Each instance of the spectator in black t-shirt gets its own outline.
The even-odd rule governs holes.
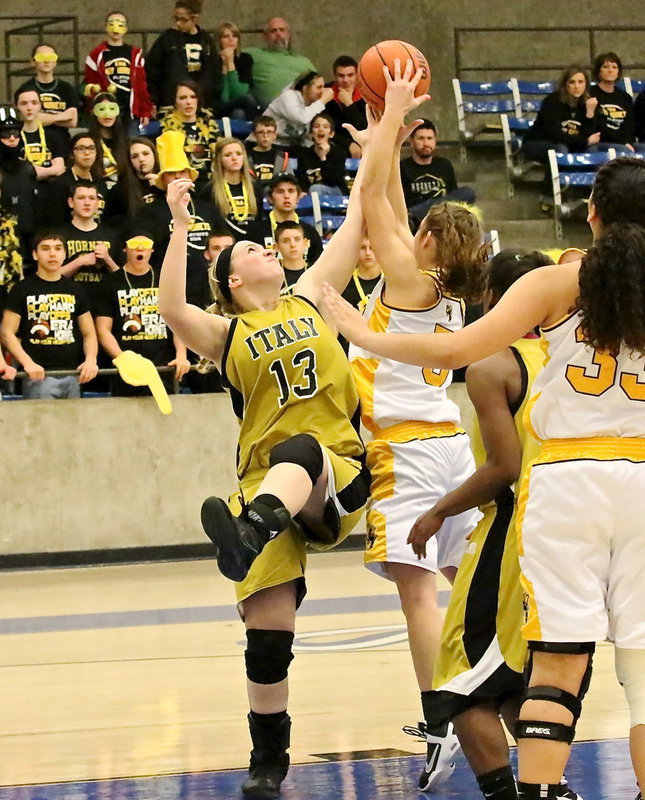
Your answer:
[[[305,271],[308,266],[305,256],[309,243],[306,238],[303,227],[298,221],[286,221],[278,224],[276,228],[275,237],[276,248],[285,274],[285,281],[281,294],[291,294],[295,284]]]
[[[205,107],[212,109],[215,103],[214,90],[214,76],[215,50],[213,41],[210,35],[199,27],[198,23],[202,7],[202,0],[176,0],[173,13],[174,27],[164,31],[153,44],[146,58],[146,70],[148,87],[152,101],[158,112],[169,109],[174,101],[174,89],[179,81],[190,78],[200,84]]]
[[[144,206],[152,202],[157,198],[163,196],[163,192],[155,186],[159,170],[159,163],[156,146],[153,141],[145,137],[135,137],[130,140],[128,148],[128,157],[121,171],[116,184],[109,193],[104,216],[104,220],[114,227],[118,229],[127,217],[133,218]]]
[[[435,156],[434,153],[437,145],[436,128],[432,121],[425,119],[421,125],[415,129],[410,138],[412,155],[400,162],[401,178],[406,204],[413,221],[420,222],[432,205],[445,201],[457,201],[471,204],[475,202],[475,192],[468,186],[458,187],[453,166],[447,158]]]
[[[66,132],[66,129],[77,127],[78,123],[79,96],[75,88],[67,82],[54,76],[59,57],[54,47],[43,43],[35,46],[32,51],[31,63],[35,70],[35,76],[22,84],[15,93],[15,99],[25,89],[35,90],[39,95],[41,106],[40,121],[47,127],[52,125]]]
[[[382,271],[371,248],[369,238],[365,236],[362,242],[356,267],[353,272],[352,276],[341,296],[362,313],[365,309],[372,293],[382,277]],[[339,340],[344,350],[348,353],[349,343],[344,337],[339,335]]]
[[[524,136],[521,151],[524,157],[529,160],[544,163],[546,167],[542,190],[541,202],[545,211],[551,202],[552,182],[548,160],[548,150],[554,150],[560,153],[581,152],[591,148],[595,149],[600,141],[596,111],[598,100],[589,95],[589,80],[586,70],[578,65],[570,65],[561,75],[556,90],[544,98],[534,122]]]
[[[51,183],[49,194],[52,201],[52,207],[47,211],[48,222],[58,227],[68,223],[71,217],[71,210],[67,201],[73,187],[79,180],[90,181],[96,185],[99,201],[96,214],[96,221],[100,222],[103,216],[108,195],[107,186],[103,178],[103,169],[102,160],[98,158],[99,144],[89,133],[81,132],[71,138],[71,155],[68,161],[68,169]]]
[[[633,101],[630,95],[615,85],[622,76],[622,63],[619,57],[613,52],[607,52],[599,55],[594,62],[593,73],[596,84],[590,87],[590,95],[598,101],[596,115],[600,130],[600,142],[598,147],[604,150],[617,145],[623,145],[627,151],[634,151],[633,143],[635,138],[634,123]]]
[[[309,267],[322,255],[322,242],[315,228],[309,224],[300,221],[296,210],[298,201],[303,194],[298,181],[294,175],[289,173],[284,173],[275,176],[271,182],[269,189],[268,199],[272,206],[271,211],[259,217],[248,229],[247,236],[250,240],[258,243],[268,249],[276,249],[275,240],[275,234],[277,226],[280,222],[291,221],[300,222],[304,230],[305,237],[309,244],[306,254],[306,260]]]
[[[277,137],[277,128],[275,120],[271,117],[263,115],[254,119],[252,124],[253,130],[252,138],[247,139],[245,143],[250,165],[256,179],[260,184],[263,190],[267,190],[272,179],[276,175],[287,171],[289,154],[284,148],[275,144]]]
[[[10,292],[3,318],[2,335],[8,351],[22,366],[28,377],[23,379],[23,395],[26,399],[63,398],[80,397],[80,385],[91,380],[97,375],[97,338],[86,296],[82,287],[61,275],[61,266],[65,257],[65,243],[62,237],[52,232],[35,236],[33,256],[37,266],[36,273],[17,283]],[[80,375],[67,377],[47,376],[49,370],[76,370]]]
[[[37,179],[34,167],[22,158],[21,123],[15,109],[10,106],[0,106],[0,179],[2,183],[2,205],[7,212],[17,218],[17,230],[21,245],[21,251],[23,258],[31,254],[31,237],[35,229],[35,211]]]
[[[252,175],[247,154],[243,143],[238,139],[231,137],[225,137],[216,142],[212,168],[212,181],[205,188],[201,195],[203,199],[207,199],[213,203],[237,240],[247,238],[248,229],[262,212],[263,196],[261,187]]]
[[[53,127],[46,128],[40,120],[40,115],[42,108],[38,92],[34,89],[20,89],[16,94],[16,105],[22,120],[21,138],[23,145],[25,159],[32,164],[36,172],[37,179],[41,182],[61,174],[65,171],[65,161],[68,151],[68,145],[65,139],[65,134]]]
[[[224,227],[212,229],[209,234],[207,247],[204,255],[211,268],[216,260],[218,254],[225,248],[235,244],[235,237]]]
[[[357,85],[357,74],[358,64],[353,57],[346,55],[341,55],[334,61],[333,68],[334,80],[330,85],[333,91],[333,98],[326,103],[325,110],[333,119],[336,131],[335,143],[346,151],[346,155],[351,157],[360,158],[362,149],[342,126],[346,123],[353,125],[356,129],[361,130],[366,127],[366,104]]]
[[[348,193],[347,185],[345,179],[345,152],[333,142],[335,132],[334,121],[326,112],[314,116],[309,127],[310,137],[313,143],[311,147],[299,148],[297,152],[298,163],[296,173],[301,185],[308,188],[309,193],[317,193],[321,195],[343,195]]]
[[[125,350],[130,350],[150,360],[156,366],[174,366],[174,376],[178,381],[191,369],[185,346],[169,331],[159,312],[158,297],[159,276],[149,263],[154,243],[145,230],[136,226],[125,244],[126,260],[123,269],[108,276],[102,284],[96,310],[96,326],[100,344],[111,359],[115,359]],[[150,396],[149,387],[135,387],[126,383],[117,375],[110,379],[110,392],[116,396]],[[162,373],[161,378],[168,391],[173,391],[173,373]]]
[[[236,24],[228,21],[221,24],[215,32],[215,41],[220,61],[219,71],[216,68],[219,100],[217,111],[218,116],[228,116],[235,119],[252,120],[257,114],[259,105],[249,90],[254,86],[253,75],[253,58],[249,53],[241,52],[240,43],[240,30]]]
[[[93,308],[98,295],[98,285],[110,273],[120,269],[116,259],[121,260],[118,252],[117,233],[104,223],[97,223],[95,218],[98,206],[98,194],[96,186],[92,182],[80,180],[71,189],[68,203],[72,212],[72,221],[61,229],[67,243],[67,256],[61,271],[62,276],[73,278],[74,282],[83,283],[87,288],[89,300]]]
[[[127,133],[120,116],[120,108],[113,94],[102,92],[95,96],[92,105],[89,131],[100,147],[98,156],[103,165],[103,177],[110,190],[115,185],[127,159],[128,139]]]

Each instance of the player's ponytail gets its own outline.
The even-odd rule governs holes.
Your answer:
[[[463,299],[476,302],[480,298],[483,288],[484,270],[487,260],[488,246],[482,242],[483,236],[477,217],[466,206],[451,202],[444,202],[431,207],[420,225],[421,234],[432,233],[436,244],[435,258],[440,283],[443,291],[447,293]]]
[[[581,311],[582,328],[586,342],[594,348],[616,355],[622,344],[638,355],[645,355],[645,227],[633,222],[609,224],[583,259],[579,275],[580,294],[578,302]]]
[[[208,270],[208,279],[209,285],[214,302],[205,309],[208,313],[214,314],[228,318],[231,318],[242,312],[241,308],[237,306],[234,300],[229,301],[223,296],[215,275],[215,267],[213,264]],[[212,371],[216,368],[216,364],[211,360],[202,356],[197,365],[197,371],[204,374]]]
[[[594,245],[583,259],[579,275],[580,294],[578,302],[582,318],[582,328],[586,342],[595,348],[615,354],[623,344],[636,354],[645,354],[645,162],[629,157],[621,157],[606,164],[598,171],[594,185],[591,204],[592,224],[595,215],[600,224]]]

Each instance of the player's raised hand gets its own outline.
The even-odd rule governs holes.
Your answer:
[[[322,293],[325,306],[337,329],[347,340],[361,346],[363,334],[369,332],[367,321],[358,310],[342,298],[338,292],[328,283],[323,283]]]
[[[364,149],[368,143],[377,124],[380,117],[380,113],[369,105],[366,105],[366,112],[367,128],[359,130],[349,123],[344,123],[342,127],[345,128],[352,137],[355,143]]]
[[[171,212],[175,224],[183,224],[187,226],[191,224],[191,216],[188,208],[190,201],[190,191],[193,187],[192,180],[185,178],[180,178],[173,181],[168,185],[167,192],[167,202]]]
[[[420,67],[413,75],[413,62],[408,58],[402,73],[400,59],[394,59],[394,77],[392,77],[387,66],[383,67],[386,84],[385,103],[385,108],[404,114],[430,99],[430,95],[426,94],[415,97],[415,90],[423,75],[423,71]]]

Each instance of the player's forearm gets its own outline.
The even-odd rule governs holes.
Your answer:
[[[177,359],[187,359],[187,348],[179,338],[175,335],[173,335],[173,343],[175,351],[175,355]]]
[[[111,330],[104,329],[97,320],[97,331],[99,343],[105,352],[113,359],[119,356],[123,352]]]
[[[365,172],[362,187],[363,195],[368,197],[375,193],[381,193],[387,189],[389,183],[393,152],[396,148],[396,140],[400,126],[403,121],[402,115],[393,109],[386,107],[382,117],[372,135],[367,153],[363,155],[362,161],[365,161]]]
[[[186,281],[187,257],[186,253],[188,225],[175,223],[163,261],[159,284],[159,311],[167,322],[187,308],[185,285]]]
[[[503,490],[509,488],[517,478],[519,470],[511,471],[507,465],[487,462],[480,467],[460,486],[440,499],[431,510],[435,515],[444,519],[460,514],[468,510],[493,501]]]
[[[368,329],[360,335],[360,340],[354,343],[374,354],[400,362],[422,367],[428,367],[442,369],[455,369],[463,366],[478,358],[469,359],[466,353],[459,347],[454,346],[458,333],[448,336],[437,334],[406,334],[378,333]]]
[[[398,223],[408,228],[408,216],[406,203],[402,185],[400,169],[400,146],[394,149],[391,161],[391,165],[388,183],[386,192],[388,200],[396,217]]]
[[[83,345],[83,350],[86,361],[96,362],[98,354],[98,342],[96,332],[92,323],[91,330],[90,328],[82,333]]]

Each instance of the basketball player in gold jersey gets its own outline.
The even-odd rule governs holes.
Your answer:
[[[169,187],[168,202],[173,214],[174,228],[160,279],[160,310],[171,330],[185,333],[187,347],[216,363],[228,384],[240,427],[237,468],[240,491],[227,502],[211,497],[202,506],[202,520],[206,533],[218,547],[218,564],[223,574],[236,582],[237,599],[247,630],[246,667],[250,705],[249,723],[253,742],[249,775],[242,788],[246,797],[276,798],[288,768],[289,731],[287,670],[291,660],[295,613],[305,594],[305,543],[325,550],[343,540],[361,516],[369,488],[369,476],[364,463],[364,449],[358,433],[358,397],[349,366],[336,336],[317,309],[324,280],[343,290],[355,265],[363,235],[359,171],[350,199],[346,220],[317,261],[296,282],[292,296],[279,297],[285,274],[273,251],[246,240],[221,251],[211,272],[221,313],[213,315],[186,304],[184,292],[188,181],[176,181]],[[369,134],[362,133],[361,143],[368,147]]]
[[[608,638],[615,644],[616,674],[623,685],[631,714],[630,745],[633,765],[641,790],[645,785],[645,575],[645,412],[645,162],[621,157],[601,167],[596,176],[587,216],[595,243],[583,260],[537,270],[520,279],[488,315],[451,336],[374,333],[359,314],[331,288],[325,290],[327,305],[343,335],[373,352],[419,366],[449,369],[488,357],[517,340],[529,327],[540,326],[547,355],[545,366],[535,382],[528,414],[531,432],[542,442],[539,454],[526,471],[519,495],[516,525],[526,613],[523,633],[532,656],[530,677],[515,732],[518,743],[519,769],[518,796],[521,800],[556,799],[591,672],[594,642]],[[409,101],[412,108],[414,86],[409,82]]]

